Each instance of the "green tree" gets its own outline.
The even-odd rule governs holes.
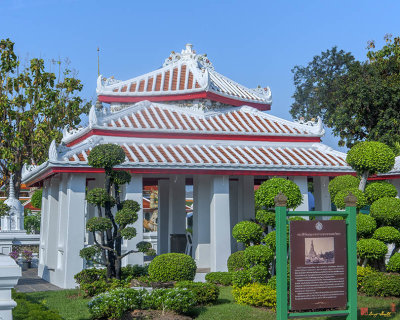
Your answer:
[[[394,148],[399,146],[400,134],[400,37],[394,38],[385,36],[386,43],[380,50],[376,50],[373,41],[368,45],[367,61],[356,61],[352,55],[343,51],[338,51],[335,47],[315,57],[306,67],[296,66],[293,70],[296,90],[293,96],[295,101],[291,107],[291,116],[296,117],[303,116],[308,118],[321,116],[325,124],[333,130],[333,134],[340,137],[339,144],[350,147],[358,141],[371,140],[383,142]]]
[[[119,145],[113,144],[96,145],[91,151],[88,157],[88,164],[93,167],[98,168],[104,168],[105,172],[105,188],[94,188],[87,193],[87,201],[97,207],[98,216],[88,220],[86,226],[87,230],[93,234],[94,245],[84,248],[80,252],[80,256],[85,259],[93,261],[97,263],[104,264],[107,268],[107,279],[114,278],[121,279],[121,262],[124,257],[135,252],[145,251],[149,248],[141,243],[138,244],[138,251],[134,250],[130,250],[122,254],[121,248],[123,239],[133,239],[136,235],[136,229],[130,225],[138,220],[137,212],[140,210],[140,206],[136,201],[130,200],[121,201],[120,196],[120,186],[130,182],[132,176],[127,172],[113,169],[113,167],[122,163],[125,161],[125,154],[123,150]],[[115,216],[112,212],[112,207],[116,207],[116,211]],[[101,258],[97,258],[100,252]]]
[[[80,115],[89,111],[90,104],[83,101],[77,94],[82,90],[83,86],[79,80],[75,78],[71,70],[59,63],[59,76],[47,71],[43,59],[32,58],[24,68],[14,51],[14,43],[8,39],[2,39],[0,45],[0,176],[9,178],[10,173],[14,173],[15,195],[19,196],[22,168],[24,164],[41,163],[47,159],[49,145],[54,138],[59,143],[63,135],[61,131],[65,126],[73,128],[80,123]]]

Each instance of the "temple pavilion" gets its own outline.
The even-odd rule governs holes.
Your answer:
[[[85,191],[103,185],[104,171],[87,166],[87,158],[91,149],[98,144],[117,143],[125,150],[126,161],[117,168],[131,172],[132,180],[123,190],[123,198],[142,202],[144,186],[158,185],[157,253],[161,254],[171,251],[171,234],[186,234],[186,216],[185,187],[193,185],[193,239],[192,254],[199,268],[211,271],[225,271],[227,259],[232,252],[238,250],[238,245],[231,235],[231,229],[239,221],[254,218],[254,183],[277,175],[293,180],[300,188],[305,200],[298,210],[308,210],[308,181],[314,181],[316,210],[330,210],[330,200],[327,188],[330,177],[349,173],[353,171],[345,162],[346,154],[336,151],[321,143],[324,130],[320,119],[311,122],[283,120],[269,114],[272,100],[269,87],[250,89],[218,73],[206,56],[195,52],[190,44],[180,53],[172,52],[160,69],[125,81],[99,76],[97,83],[98,102],[90,109],[88,126],[74,130],[65,130],[61,144],[52,143],[49,150],[49,159],[40,166],[24,167],[23,180],[28,186],[43,186],[42,218],[40,248],[39,276],[62,288],[76,287],[73,276],[84,268],[84,262],[79,256],[80,249],[93,243],[92,236],[85,231],[85,221],[96,215],[96,209],[85,202]],[[143,237],[143,213],[140,213],[136,226],[138,233],[134,239],[124,242],[124,250],[132,249]],[[144,263],[142,254],[130,254],[124,263]]]

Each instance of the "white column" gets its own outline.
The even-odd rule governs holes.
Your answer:
[[[161,254],[168,253],[169,247],[169,236],[168,232],[169,230],[168,226],[169,222],[169,180],[159,180],[158,185],[158,219],[157,236],[158,234],[157,243],[157,254]]]
[[[59,222],[59,192],[60,176],[55,176],[51,178],[50,183],[48,195],[49,214],[48,215],[48,226],[46,252],[45,261],[47,269],[49,273],[49,277],[44,279],[51,282],[55,281],[54,280],[54,272],[57,266],[57,247]],[[45,271],[44,275],[45,277],[46,273]]]
[[[293,176],[295,177],[291,177],[291,179],[300,189],[300,191],[303,197],[303,200],[302,204],[295,209],[297,211],[307,211],[309,210],[308,201],[308,191],[307,176]]]
[[[138,242],[143,241],[143,186],[143,177],[140,175],[132,175],[131,182],[125,186],[125,200],[133,200],[139,203],[141,209],[138,213],[138,220],[131,226],[135,227],[137,233],[135,237],[130,240],[126,240],[126,250],[137,250],[136,245]],[[133,253],[128,255],[123,263],[126,262],[129,264],[135,265],[133,264],[143,265],[144,259],[143,253]]]
[[[397,193],[397,197],[400,197],[400,179],[392,179],[388,181],[395,186],[397,190],[398,194]]]
[[[211,271],[227,271],[227,260],[231,253],[231,231],[229,227],[230,223],[229,196],[229,176],[213,176],[212,179],[211,197],[210,218],[210,237],[211,243],[210,247],[211,255]]]
[[[331,202],[330,195],[328,189],[329,181],[329,177],[327,176],[319,176],[313,178],[314,186],[314,190],[315,210],[318,211],[330,211],[331,209]]]
[[[85,199],[86,175],[82,174],[73,174],[68,178],[67,195],[67,201],[68,211],[65,228],[65,257],[64,284],[63,288],[74,288],[76,284],[74,279],[74,275],[83,269],[83,260],[79,255],[80,250],[84,247],[85,224],[85,219],[84,215],[85,209]]]
[[[172,234],[186,234],[186,204],[185,181],[185,176],[181,175],[177,175],[170,178],[169,183],[169,224],[168,222],[169,230],[169,236]],[[169,252],[171,252],[171,248],[170,237],[169,238]]]
[[[47,243],[48,245],[47,239],[49,231],[48,226],[49,207],[48,206],[49,200],[48,202],[49,185],[49,181],[48,179],[44,181],[42,191],[42,199],[41,214],[40,237],[39,255],[38,276],[41,277],[44,275],[45,263],[46,263]]]
[[[210,223],[211,183],[211,177],[206,175],[199,175],[194,177],[194,204],[193,237],[194,238],[192,251],[198,268],[211,268],[210,253]]]
[[[239,192],[242,194],[241,199],[241,207],[243,220],[246,220],[255,219],[255,211],[254,188],[254,176],[240,176],[239,179]]]
[[[230,180],[229,183],[229,197],[230,203],[229,201],[230,211],[230,229],[232,230],[234,226],[238,223],[239,205],[240,205],[238,197],[240,195],[238,194],[239,188],[239,182],[236,178],[236,180]],[[231,251],[235,253],[238,249],[238,244],[236,240],[236,239],[231,236]]]
[[[64,173],[60,175],[60,179],[58,201],[58,209],[59,213],[57,241],[57,259],[56,276],[54,282],[57,286],[64,286],[65,255],[64,257],[65,249],[65,242],[66,232],[65,227],[67,223],[68,217],[68,212],[67,191],[69,175]]]

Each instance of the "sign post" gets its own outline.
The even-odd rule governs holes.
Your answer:
[[[357,320],[357,285],[356,228],[356,197],[350,193],[345,199],[346,205],[346,211],[298,211],[288,212],[286,208],[287,197],[281,193],[275,197],[276,229],[276,260],[277,294],[277,320],[283,320],[300,317],[313,316],[346,315],[346,320]],[[345,221],[294,221],[290,231],[291,237],[291,258],[291,301],[289,306],[288,300],[287,271],[288,252],[287,247],[287,218],[293,216],[343,216]],[[305,312],[292,312],[309,309],[325,309],[328,308],[339,308],[340,310]]]

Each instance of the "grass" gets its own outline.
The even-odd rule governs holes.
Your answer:
[[[191,314],[199,320],[240,320],[244,319],[249,320],[276,320],[275,314],[268,310],[246,306],[242,306],[234,303],[230,287],[221,287],[221,293],[217,304],[210,306],[195,307]],[[78,290],[62,290],[58,291],[35,292],[27,294],[30,299],[39,302],[44,302],[49,309],[58,312],[65,320],[86,320],[90,319],[90,315],[87,306],[89,299],[85,299],[78,295]],[[383,319],[400,320],[400,298],[383,298],[360,296],[358,298],[358,307],[368,307],[373,313],[388,312],[392,303],[396,305],[397,314],[390,317],[374,316],[366,317],[357,317],[362,320],[377,319]],[[305,320],[344,320],[346,317],[315,317],[313,318],[295,318]]]

